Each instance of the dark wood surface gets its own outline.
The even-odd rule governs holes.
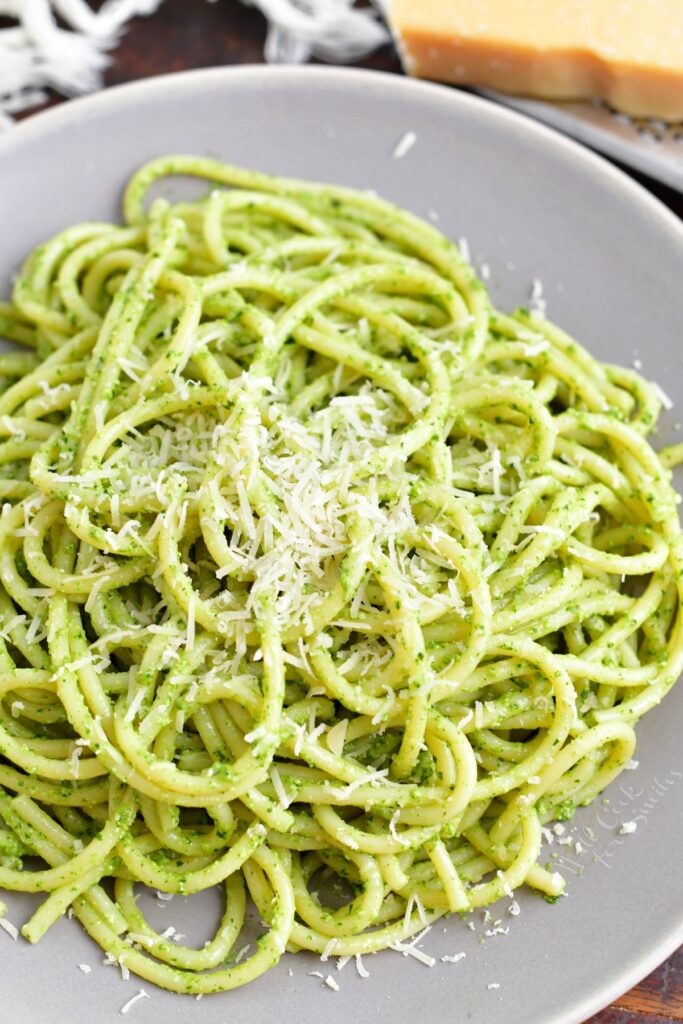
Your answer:
[[[206,0],[166,0],[154,17],[135,19],[112,57],[112,63],[106,74],[106,83],[111,85],[172,71],[217,65],[261,62],[265,35],[265,21],[259,13],[232,0],[211,3]],[[683,947],[642,983],[620,998],[610,1007],[591,1019],[590,1024],[670,1024],[683,1021]],[[392,47],[387,46],[359,65],[401,74],[400,63]],[[633,174],[675,212],[683,218],[683,196],[643,177]],[[48,105],[61,101],[55,95]]]

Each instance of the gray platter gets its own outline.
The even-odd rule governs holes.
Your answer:
[[[369,72],[319,68],[291,69],[238,68],[185,73],[125,86],[39,115],[0,139],[0,279],[6,286],[24,255],[56,230],[87,219],[118,218],[122,184],[137,165],[152,156],[175,151],[214,155],[258,169],[373,189],[424,216],[432,216],[451,237],[467,237],[474,260],[487,262],[494,299],[506,308],[528,299],[532,280],[541,277],[551,316],[604,359],[629,364],[637,357],[678,404],[683,400],[683,229],[676,219],[637,185],[577,144],[487,101],[443,88]],[[683,941],[683,870],[679,851],[683,826],[683,766],[679,739],[683,722],[683,689],[679,688],[639,726],[638,770],[622,775],[602,802],[577,814],[571,830],[585,848],[580,858],[554,843],[569,881],[569,896],[552,907],[534,896],[522,896],[519,917],[499,910],[509,934],[490,937],[479,913],[471,931],[459,919],[433,928],[421,945],[438,960],[432,970],[393,951],[365,958],[371,977],[361,980],[350,962],[341,972],[306,956],[286,956],[278,968],[248,988],[201,1000],[166,994],[101,965],[102,955],[74,921],[61,920],[36,948],[0,933],[1,1019],[18,1024],[101,1024],[118,1020],[120,1007],[143,986],[151,997],[135,1004],[126,1019],[151,1024],[216,1024],[276,1020],[279,1024],[428,1021],[456,1024],[579,1024],[649,972]],[[156,917],[200,942],[207,937],[217,909],[206,896],[177,899]],[[29,915],[32,900],[12,897],[9,918],[19,925]],[[401,159],[391,155],[406,132],[415,132],[416,142]],[[332,991],[307,972],[333,973],[341,991]],[[665,418],[661,437],[673,436],[677,408]],[[622,837],[617,829],[624,820],[638,821],[637,833]],[[439,957],[464,950],[468,956],[454,965]]]

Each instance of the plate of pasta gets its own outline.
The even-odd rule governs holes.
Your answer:
[[[678,838],[683,820],[683,776],[678,764],[683,658],[683,548],[674,468],[683,460],[676,406],[683,396],[680,342],[683,231],[673,216],[625,176],[579,146],[482,99],[379,74],[344,70],[246,68],[184,73],[116,89],[39,116],[1,139],[0,484],[0,973],[20,1024],[52,1019],[106,1021],[121,1013],[147,1021],[304,1020],[405,1020],[429,1007],[430,1020],[579,1024],[662,961],[683,937]]]

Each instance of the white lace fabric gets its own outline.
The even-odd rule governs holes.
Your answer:
[[[45,101],[47,87],[68,96],[94,91],[102,86],[102,74],[130,18],[152,15],[164,0],[108,0],[95,12],[85,0],[0,0],[0,17],[12,19],[14,24],[0,30],[0,128],[13,124],[12,115]],[[389,32],[373,8],[356,8],[353,0],[242,0],[265,13],[269,26],[264,54],[266,61],[274,63],[303,63],[313,56],[330,62],[345,63],[360,59],[389,40]],[[236,0],[219,0],[223,3],[232,3]],[[384,5],[377,0],[378,9]]]

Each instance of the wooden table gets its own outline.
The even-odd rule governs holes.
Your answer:
[[[105,77],[110,85],[172,71],[225,64],[258,63],[262,62],[265,22],[259,13],[232,0],[210,3],[205,0],[165,0],[157,14],[148,19],[135,19],[114,55],[113,62]],[[670,1024],[683,1021],[683,946],[670,959],[639,985],[619,999],[610,1007],[591,1019],[590,1024]],[[360,66],[401,73],[401,68],[393,48],[385,47],[367,60],[359,62]],[[683,195],[634,174],[650,190],[656,194],[679,215],[683,218]],[[50,100],[50,105],[60,101],[56,96]]]

